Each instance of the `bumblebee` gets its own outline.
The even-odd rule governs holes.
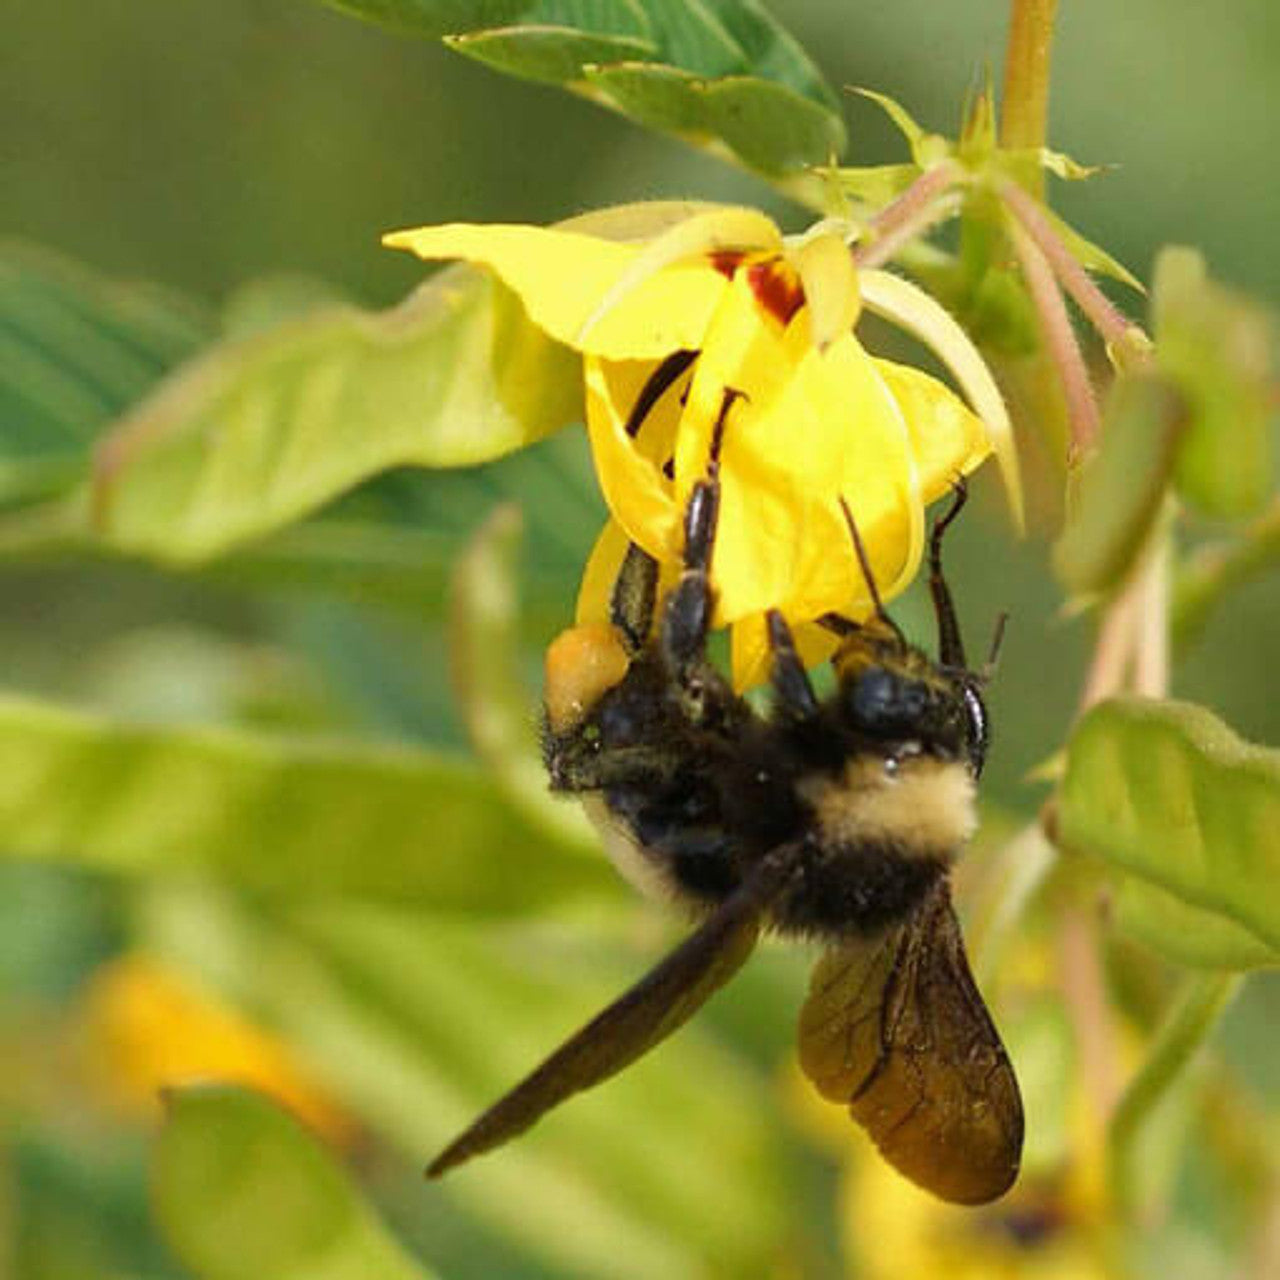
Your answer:
[[[833,693],[817,697],[782,614],[768,614],[772,701],[767,715],[736,694],[705,651],[715,600],[711,574],[719,501],[718,452],[735,393],[727,392],[705,471],[685,507],[682,572],[660,603],[657,562],[632,543],[612,593],[611,624],[571,628],[552,643],[546,662],[544,754],[552,790],[582,796],[620,870],[643,889],[685,905],[699,923],[683,943],[474,1122],[428,1168],[432,1178],[516,1136],[565,1099],[610,1077],[672,1034],[741,967],[765,930],[822,944],[798,1026],[800,1066],[824,1097],[846,1105],[891,1165],[945,1201],[975,1205],[1000,1197],[1017,1177],[1023,1136],[1022,1106],[1013,1069],[971,975],[949,893],[948,868],[975,828],[975,791],[988,743],[981,674],[969,669],[941,561],[942,535],[965,501],[963,484],[929,538],[930,583],[938,630],[938,661],[908,643],[882,606],[853,517],[844,511],[876,612],[864,625],[834,614],[822,621],[839,636]]]

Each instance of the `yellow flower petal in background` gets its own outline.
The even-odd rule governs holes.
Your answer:
[[[558,341],[584,352],[617,359],[661,358],[675,350],[698,347],[727,281],[705,261],[676,264],[634,286],[623,307],[614,308],[595,323],[585,341],[578,342],[580,333],[613,288],[622,281],[644,250],[638,245],[613,242],[573,231],[514,225],[449,224],[390,233],[383,240],[389,247],[406,249],[426,260],[462,259],[491,269],[519,296],[532,320]]]
[[[155,1107],[161,1089],[193,1081],[225,1081],[254,1087],[276,1098],[323,1136],[341,1145],[354,1137],[355,1123],[295,1058],[287,1046],[247,1020],[213,994],[146,956],[134,955],[113,960],[97,972],[88,991],[85,1018],[89,1057],[103,1093],[118,1109],[130,1114],[142,1114]]]

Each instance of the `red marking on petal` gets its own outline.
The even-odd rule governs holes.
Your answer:
[[[708,257],[712,268],[731,280],[745,256],[742,251],[722,250],[713,253]]]
[[[784,261],[779,258],[753,264],[748,270],[747,276],[750,288],[762,307],[785,326],[804,303],[804,294],[798,277]]]

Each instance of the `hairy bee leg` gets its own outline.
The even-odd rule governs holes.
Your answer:
[[[778,708],[795,721],[810,719],[819,712],[818,702],[807,674],[796,650],[791,630],[780,611],[771,608],[765,616],[772,659],[771,680]]]
[[[662,648],[669,665],[678,678],[687,673],[704,658],[706,640],[714,607],[714,595],[710,579],[720,501],[719,457],[727,415],[733,403],[744,394],[727,387],[711,442],[705,477],[694,485],[684,515],[683,573],[667,600],[663,617]]]
[[[658,562],[633,541],[629,545],[613,587],[610,610],[611,623],[621,635],[625,649],[632,658],[642,651],[648,640],[653,623],[659,574]]]
[[[709,572],[719,505],[719,479],[699,481],[692,493],[685,512],[685,543],[684,570],[666,602],[663,619],[662,650],[672,670],[678,674],[685,672],[703,658],[714,605],[714,599]]]
[[[673,775],[675,768],[670,752],[660,747],[639,746],[629,747],[613,747],[603,752],[598,751],[595,744],[584,741],[579,735],[571,734],[562,738],[549,740],[544,747],[544,757],[551,791],[574,793],[591,792],[619,785],[635,784],[637,777],[644,777],[656,785]]]

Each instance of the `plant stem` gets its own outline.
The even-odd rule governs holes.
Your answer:
[[[997,882],[993,889],[985,886],[966,926],[970,953],[980,985],[986,985],[999,970],[1007,941],[1015,934],[1019,921],[1057,862],[1058,855],[1038,820],[1029,824],[1009,840],[992,860],[987,876]]]
[[[1081,715],[1094,705],[1120,692],[1125,686],[1133,653],[1137,629],[1136,602],[1127,589],[1110,602],[1103,612],[1092,658],[1081,696],[1079,711]]]
[[[912,241],[937,222],[955,213],[958,207],[955,202],[940,200],[962,175],[960,168],[952,163],[944,163],[926,171],[899,196],[891,202],[867,225],[867,238],[853,249],[855,265],[865,268],[879,266],[890,259],[903,245]]]
[[[1209,1037],[1220,1016],[1241,985],[1242,978],[1235,974],[1212,973],[1196,975],[1188,979],[1175,1005],[1158,1032],[1144,1065],[1127,1087],[1112,1116],[1109,1135],[1109,1177],[1113,1203],[1122,1216],[1129,1217],[1138,1205],[1136,1147],[1145,1123]]]
[[[1135,692],[1144,697],[1157,698],[1167,697],[1170,680],[1170,538],[1171,514],[1167,511],[1158,517],[1149,548],[1134,590],[1134,602],[1136,630],[1133,682]]]
[[[1009,229],[1027,287],[1039,317],[1048,352],[1058,372],[1066,400],[1069,426],[1075,451],[1081,455],[1092,447],[1099,429],[1099,411],[1088,371],[1055,276],[1043,253],[1021,224],[1014,222]]]
[[[1110,1115],[1120,1093],[1120,1068],[1113,1021],[1101,959],[1101,947],[1094,908],[1076,902],[1062,912],[1057,939],[1063,997],[1078,1046],[1086,1095],[1090,1102],[1091,1134],[1096,1141],[1101,1138],[1105,1116]]]
[[[1144,353],[1150,342],[1140,327],[1126,317],[1104,294],[1064,243],[1036,201],[1015,183],[1008,181],[1000,184],[1000,194],[1008,209],[1044,255],[1058,280],[1103,338],[1122,357],[1133,349]]]
[[[1034,149],[1044,145],[1046,136],[1052,38],[1058,0],[1013,0],[1006,51],[1001,126],[1001,146],[1012,149]],[[1043,185],[1043,177],[1037,168],[1034,177],[1029,178],[1032,194],[1038,194]]]

